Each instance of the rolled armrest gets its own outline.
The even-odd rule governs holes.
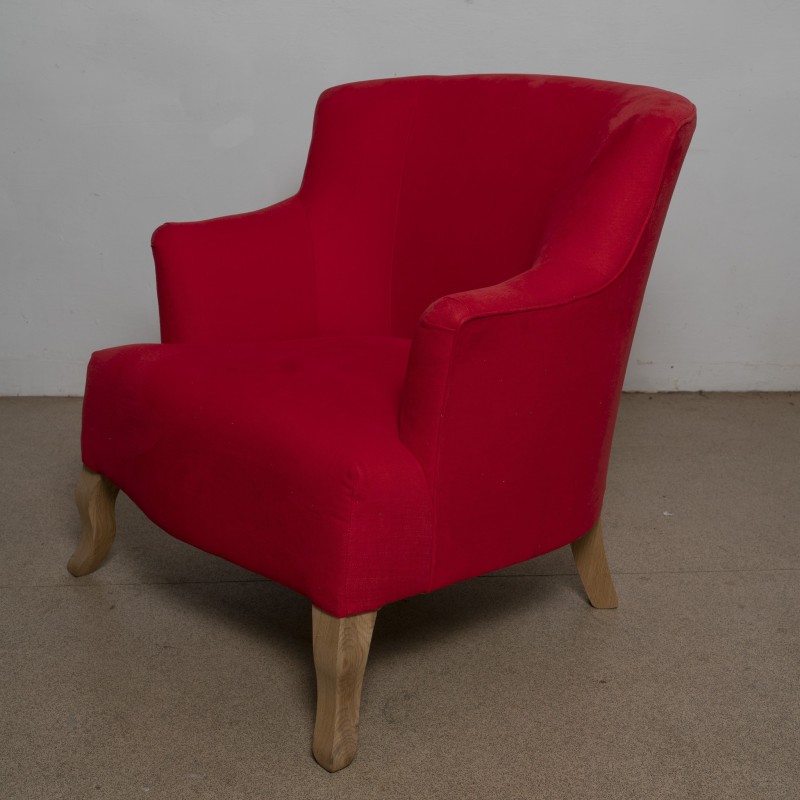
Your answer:
[[[616,277],[585,264],[560,265],[546,257],[538,260],[532,269],[499,284],[492,286],[445,296],[431,304],[421,317],[420,324],[425,327],[456,331],[467,322],[485,317],[528,312],[571,303],[600,291]]]
[[[294,197],[259,211],[196,222],[166,223],[154,232],[152,242],[156,271],[162,341],[166,343],[256,341],[312,335],[315,331],[313,260],[306,214],[299,197]]]

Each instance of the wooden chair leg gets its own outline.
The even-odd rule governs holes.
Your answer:
[[[618,604],[617,596],[610,573],[604,548],[601,522],[599,521],[582,537],[571,544],[572,551],[579,574],[591,605],[596,608],[616,608]]]
[[[92,471],[84,466],[76,488],[76,502],[82,523],[82,535],[80,543],[70,559],[67,566],[70,573],[76,577],[88,574],[97,569],[108,553],[113,542],[115,534],[115,502],[119,489],[100,474]]]
[[[312,610],[313,650],[317,681],[317,707],[312,749],[316,761],[329,772],[335,772],[349,765],[356,754],[362,683],[377,611],[343,618],[332,617],[314,606]]]

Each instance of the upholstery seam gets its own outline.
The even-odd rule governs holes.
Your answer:
[[[307,206],[301,195],[302,187],[295,196],[302,208],[307,228],[311,259],[311,273],[312,279],[314,327],[317,336],[320,335],[319,315],[318,304],[317,268],[316,249],[314,239],[313,230]]]
[[[389,335],[394,335],[393,302],[394,296],[393,285],[396,257],[396,249],[400,204],[405,183],[411,141],[413,133],[419,121],[419,111],[421,103],[422,86],[419,85],[414,108],[411,114],[406,138],[396,199],[391,247],[391,258],[389,267],[388,292],[388,329]]]
[[[488,311],[471,316],[459,323],[454,327],[448,327],[421,319],[420,324],[426,328],[457,333],[459,329],[472,322],[493,317],[506,316],[556,308],[565,306],[591,298],[603,292],[614,284],[627,270],[641,243],[642,238],[650,222],[663,185],[667,169],[670,163],[675,143],[682,130],[696,121],[694,116],[679,126],[675,126],[672,132],[672,140],[671,145],[667,150],[661,170],[661,176],[658,189],[655,193],[647,213],[630,251],[623,261],[619,270],[605,283],[596,289],[568,299],[508,310]],[[524,273],[530,272],[534,268],[535,264]]]
[[[442,398],[441,409],[437,423],[435,438],[435,460],[432,472],[431,499],[432,525],[432,535],[430,565],[427,592],[432,591],[436,564],[438,531],[438,494],[437,490],[441,460],[441,449],[440,445],[443,423],[450,397],[452,382],[452,370],[455,359],[455,353],[458,342],[458,336],[451,335],[450,350],[446,371],[444,392]],[[453,330],[446,333],[454,334]]]
[[[358,467],[356,466],[353,472],[351,497],[350,500],[350,515],[348,520],[345,544],[344,577],[343,575],[344,595],[349,608],[350,598],[349,594],[350,562],[350,557],[353,529],[353,521],[355,514],[356,490],[358,482]],[[348,613],[343,616],[349,616]]]

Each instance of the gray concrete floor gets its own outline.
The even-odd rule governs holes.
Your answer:
[[[387,607],[379,615],[364,687],[360,751],[351,767],[331,777],[309,755],[315,697],[308,602],[291,592],[160,533],[123,495],[118,502],[118,538],[109,561],[95,575],[73,580],[64,567],[79,534],[72,493],[79,469],[79,400],[4,398],[0,409],[0,798],[161,798],[571,798],[793,798],[800,795],[800,395],[625,395],[613,454],[605,514],[607,550],[621,602],[617,611],[594,611],[585,601],[567,548],[507,570]]]

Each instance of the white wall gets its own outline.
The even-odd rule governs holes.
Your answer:
[[[551,2],[524,0],[104,0],[2,0],[0,14],[0,394],[82,394],[85,363],[91,350],[129,342],[158,340],[156,301],[148,235],[163,220],[200,218],[258,208],[294,192],[302,173],[315,98],[325,86],[364,78],[418,73],[517,72],[568,74],[655,85],[685,94],[698,105],[700,122],[667,223],[649,287],[629,369],[628,389],[800,389],[800,104],[798,100],[800,3],[775,0],[583,0]]]

